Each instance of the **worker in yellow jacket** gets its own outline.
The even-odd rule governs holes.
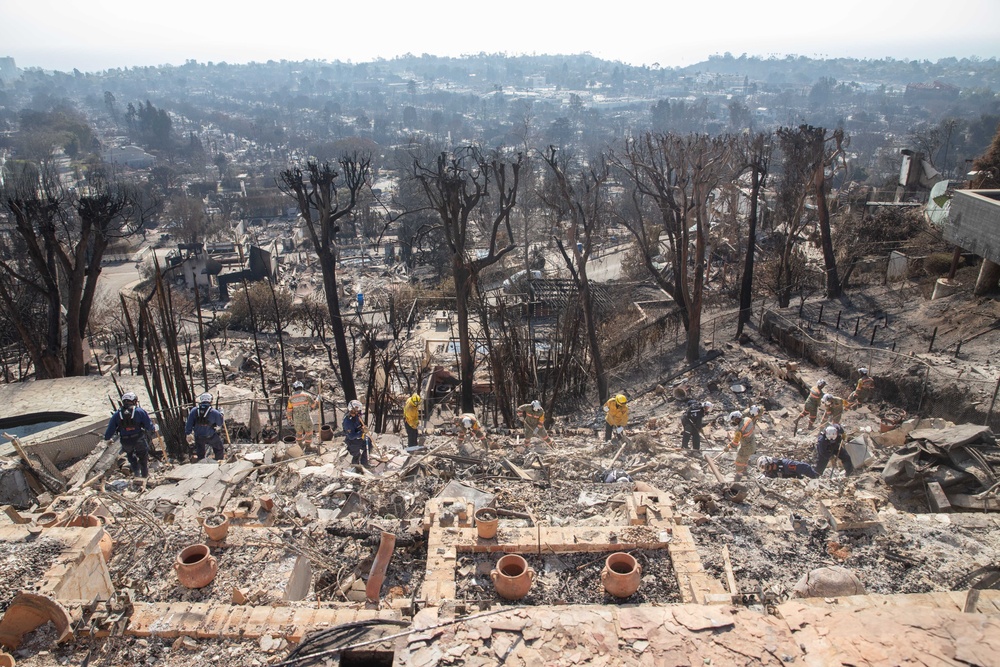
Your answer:
[[[288,419],[294,427],[295,431],[296,444],[301,446],[312,443],[314,427],[310,412],[319,408],[319,402],[316,397],[304,390],[304,384],[300,381],[295,381],[293,385],[294,393],[289,397],[286,410]]]
[[[406,400],[403,411],[405,427],[407,437],[408,447],[418,447],[418,431],[420,419],[420,413],[421,397],[415,393]]]
[[[618,394],[606,402],[603,407],[606,424],[604,441],[610,441],[613,435],[619,438],[624,438],[624,428],[627,424],[628,420],[629,410],[626,396],[622,394]]]
[[[522,418],[524,425],[525,446],[529,446],[532,436],[539,436],[546,445],[552,446],[552,441],[548,434],[544,425],[545,417],[545,413],[539,400],[535,400],[530,403],[524,404],[517,408],[517,415]]]
[[[731,441],[726,450],[738,447],[736,456],[734,481],[739,482],[745,473],[750,457],[756,452],[755,441],[756,421],[750,416],[745,417],[738,411],[732,411],[729,416],[730,425],[736,427]]]

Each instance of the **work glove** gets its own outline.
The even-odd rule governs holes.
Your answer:
[[[606,404],[603,408],[603,410],[606,414],[607,413],[611,410],[610,409]]]
[[[624,429],[622,428],[624,427],[617,427],[616,429],[616,433],[620,435],[623,434]]]
[[[188,434],[186,437],[186,442],[190,445],[194,445],[195,443],[195,437],[193,433],[192,434]]]

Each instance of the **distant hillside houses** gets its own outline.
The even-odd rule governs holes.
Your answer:
[[[109,148],[103,152],[102,157],[106,163],[119,165],[137,169],[149,168],[155,164],[156,158],[137,146],[131,145]]]

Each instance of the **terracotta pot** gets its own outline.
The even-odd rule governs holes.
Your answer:
[[[55,525],[58,520],[58,514],[54,512],[46,512],[35,518],[35,522],[38,526],[45,527],[50,527]]]
[[[104,523],[97,515],[80,515],[72,519],[67,525],[70,527],[103,527]],[[110,561],[114,546],[114,541],[106,530],[102,530],[102,536],[99,543],[99,547],[103,555],[106,563]]]
[[[619,598],[628,598],[636,592],[640,584],[642,568],[630,554],[621,552],[611,554],[607,557],[605,566],[601,573],[601,579],[605,589],[610,594]]]
[[[0,667],[15,667],[15,659],[9,654],[5,652],[0,651]]]
[[[174,566],[179,582],[182,586],[192,589],[197,589],[206,586],[214,580],[218,569],[217,559],[210,555],[209,546],[202,544],[197,544],[185,548],[178,553]]]
[[[205,506],[198,510],[196,520],[199,525],[203,525],[205,520],[209,517],[219,513],[218,509],[213,506]]]
[[[219,512],[208,517],[204,520],[203,527],[208,538],[215,541],[223,541],[226,539],[230,525],[229,517]]]
[[[328,442],[332,440],[334,436],[334,430],[332,426],[328,424],[322,424],[320,431],[321,442]]]
[[[282,442],[288,445],[292,445],[296,444],[296,437],[293,435],[288,435],[290,436],[285,436],[282,438]]]
[[[485,539],[491,539],[496,536],[498,527],[498,520],[496,511],[490,508],[481,508],[475,512],[475,518],[478,537]]]
[[[495,569],[489,574],[499,596],[505,599],[513,601],[519,600],[527,595],[535,578],[535,571],[528,566],[524,558],[516,554],[507,554],[498,560]]]

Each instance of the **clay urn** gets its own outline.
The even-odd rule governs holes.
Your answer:
[[[507,554],[498,560],[495,569],[491,571],[490,575],[499,596],[505,599],[513,601],[519,600],[527,595],[535,578],[535,571],[528,566],[524,558],[516,554]]]
[[[15,659],[9,654],[0,650],[0,667],[15,667]]]
[[[628,598],[636,592],[640,584],[642,568],[631,554],[621,552],[611,554],[607,557],[605,566],[601,573],[601,579],[605,589],[610,594],[619,598]]]
[[[42,514],[35,518],[35,522],[38,526],[45,527],[50,527],[55,525],[58,520],[58,513],[49,511]]]
[[[206,517],[202,525],[208,538],[214,541],[223,541],[226,539],[230,525],[229,517],[221,513],[216,513]]]
[[[66,525],[70,527],[103,527],[104,523],[98,516],[90,514],[76,516]],[[104,530],[102,530],[102,536],[99,542],[99,547],[104,557],[106,563],[110,561],[114,546],[114,542],[110,535]]]
[[[213,506],[205,506],[198,510],[196,520],[199,525],[203,525],[207,518],[216,514],[219,513],[219,510]]]
[[[478,537],[485,539],[491,539],[496,536],[498,527],[498,520],[496,511],[491,508],[481,508],[474,513]]]
[[[187,547],[178,553],[174,566],[179,582],[183,586],[190,589],[202,588],[213,581],[217,573],[218,568],[217,559],[210,554],[209,547],[204,544],[195,544]]]
[[[282,442],[288,445],[296,445],[296,435],[289,435],[282,438]]]
[[[332,440],[334,436],[334,430],[332,426],[328,424],[322,424],[320,431],[321,442],[328,442]]]

